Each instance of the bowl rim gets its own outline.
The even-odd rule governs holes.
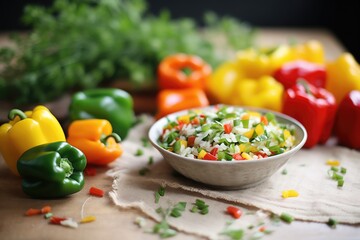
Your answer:
[[[255,162],[272,161],[277,160],[280,156],[283,157],[290,156],[302,148],[305,143],[307,139],[307,132],[304,126],[297,120],[283,113],[268,109],[249,106],[241,106],[222,104],[217,104],[204,107],[199,107],[182,110],[169,114],[155,121],[151,126],[148,132],[148,138],[152,145],[159,151],[163,151],[172,156],[178,158],[182,159],[186,161],[191,161],[195,162],[199,164],[216,164],[214,165],[223,164],[231,165],[234,164],[251,164]],[[152,132],[156,131],[161,122],[165,121],[169,118],[172,118],[186,113],[192,110],[203,110],[210,109],[217,106],[226,106],[248,110],[258,111],[263,113],[266,112],[274,113],[275,117],[279,117],[288,121],[297,126],[303,133],[303,137],[299,143],[294,147],[288,151],[280,154],[275,155],[260,159],[254,159],[239,161],[218,161],[202,160],[185,157],[175,153],[169,151],[163,148],[157,143],[157,139],[152,139]]]

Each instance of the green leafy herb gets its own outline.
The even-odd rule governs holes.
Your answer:
[[[145,167],[139,170],[139,175],[143,176],[147,174],[150,170],[149,168]]]
[[[287,175],[288,172],[287,169],[283,169],[281,173],[283,175]]]
[[[150,143],[147,137],[142,137],[141,139],[143,147],[147,147],[150,146]]]
[[[185,211],[186,206],[186,202],[180,202],[176,204],[172,209],[170,213],[170,216],[175,217],[175,218],[180,217],[183,211]]]
[[[97,87],[101,83],[107,83],[114,79],[127,79],[134,87],[141,86],[155,86],[156,67],[164,57],[177,52],[195,54],[203,58],[214,67],[225,59],[217,53],[213,42],[209,41],[209,36],[199,31],[195,21],[187,18],[173,20],[169,12],[165,10],[156,16],[149,14],[145,0],[84,0],[80,1],[72,0],[54,0],[52,6],[46,8],[39,6],[26,6],[23,18],[25,23],[33,30],[27,35],[14,38],[15,48],[6,47],[0,50],[0,64],[5,64],[0,73],[0,100],[7,100],[20,104],[31,102],[42,102],[52,100],[71,90]],[[228,17],[219,19],[213,13],[205,23],[204,32],[212,32],[224,35],[235,51],[252,45],[255,31],[249,25]]]
[[[148,160],[148,164],[149,166],[153,164],[154,160],[152,156],[150,156]]]
[[[282,213],[280,216],[280,219],[285,222],[287,223],[291,223],[294,219],[291,215],[286,213]]]
[[[175,236],[178,233],[173,229],[171,229],[169,225],[165,219],[159,223],[155,224],[153,228],[153,233],[160,234],[158,235],[162,238],[167,238]]]
[[[137,150],[134,155],[137,156],[142,156],[144,153],[142,149],[137,149]]]
[[[332,228],[336,228],[337,224],[337,221],[335,219],[331,218],[330,217],[327,223],[328,226]]]
[[[207,205],[204,201],[200,199],[196,199],[195,203],[194,204],[194,205],[190,211],[194,213],[198,212],[199,213],[203,215],[204,215],[208,214],[209,210],[209,205]]]
[[[155,192],[155,203],[158,203],[160,199],[161,196],[162,198],[165,194],[165,188],[161,186],[158,190],[158,191]]]
[[[234,230],[236,229],[230,229],[226,230],[219,234],[224,235],[229,237],[233,240],[239,240],[243,239],[244,235],[244,230],[240,229]]]

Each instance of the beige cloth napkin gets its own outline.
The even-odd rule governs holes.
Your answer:
[[[145,214],[159,221],[159,215],[154,211],[158,206],[169,206],[183,200],[188,203],[187,211],[181,218],[171,219],[169,223],[175,228],[187,232],[211,238],[215,238],[224,228],[224,223],[231,218],[225,212],[227,205],[241,204],[278,214],[285,212],[291,214],[295,219],[318,222],[327,222],[330,217],[335,219],[342,223],[360,223],[360,152],[342,147],[319,146],[309,150],[301,150],[292,157],[284,167],[277,172],[266,182],[256,187],[250,189],[225,191],[210,188],[184,177],[177,173],[169,166],[156,149],[149,145],[144,147],[141,139],[146,136],[149,128],[154,121],[150,116],[142,115],[142,123],[133,128],[128,137],[122,144],[124,151],[123,156],[114,163],[108,174],[114,177],[113,190],[110,195],[116,205],[126,208],[133,207],[140,208]],[[337,188],[337,182],[331,179],[328,174],[330,166],[326,164],[327,160],[338,160],[342,166],[346,168],[347,172],[344,176],[345,183],[342,188]],[[209,217],[192,213],[188,210],[198,197],[206,201],[210,207]],[[166,187],[166,196],[156,205],[154,194],[161,185]],[[294,189],[299,192],[299,197],[283,199],[281,195],[282,190]],[[135,156],[137,149],[142,149],[145,153],[141,156]],[[144,176],[140,175],[139,171],[145,168],[150,169]],[[148,162],[150,155],[155,160],[151,166]],[[257,217],[253,218],[246,223],[260,221]],[[287,175],[282,174],[283,169],[287,169]]]

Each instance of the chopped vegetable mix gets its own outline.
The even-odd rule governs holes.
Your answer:
[[[163,133],[159,139],[160,145],[165,149],[183,156],[196,159],[200,159],[212,161],[230,161],[260,159],[279,154],[290,150],[295,144],[294,128],[290,125],[286,125],[278,122],[272,113],[263,114],[259,112],[238,108],[226,106],[216,106],[207,111],[191,110],[186,115],[180,116],[173,120],[168,119],[168,123],[163,127]]]

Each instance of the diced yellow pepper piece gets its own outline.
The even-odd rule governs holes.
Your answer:
[[[289,138],[291,135],[290,131],[286,129],[285,129],[283,133],[284,137],[285,140]]]
[[[199,154],[198,155],[198,159],[203,159],[207,152],[205,150],[201,150]]]
[[[295,190],[285,190],[283,191],[282,192],[282,197],[285,198],[294,197],[298,197],[299,195],[299,193]]]
[[[96,220],[96,217],[94,216],[87,216],[83,218],[82,218],[80,222],[81,223],[87,223],[92,222]]]
[[[265,134],[264,133],[264,128],[262,124],[258,124],[255,128],[255,131],[258,136]]]
[[[341,163],[337,160],[327,160],[326,163],[327,165],[334,166],[339,166],[340,164]]]
[[[250,129],[250,130],[244,133],[243,135],[248,138],[250,139],[253,135],[254,133],[254,129]]]
[[[187,141],[185,140],[180,140],[181,147],[182,146],[184,146],[185,149],[187,146]]]
[[[190,122],[190,116],[189,115],[186,115],[178,117],[178,121],[185,124],[189,124]]]
[[[240,155],[247,160],[248,160],[252,159],[250,155],[248,153],[244,152]]]

